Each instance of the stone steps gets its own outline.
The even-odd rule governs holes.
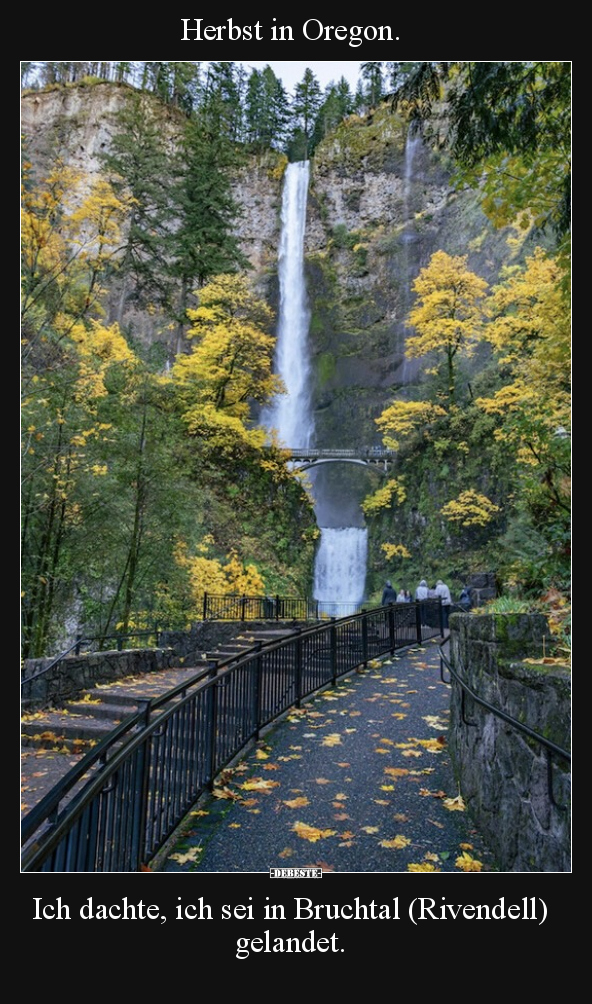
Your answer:
[[[60,708],[45,710],[23,715],[21,721],[22,797],[22,813],[27,812],[61,779],[76,762],[114,729],[128,716],[136,712],[141,702],[158,697],[191,678],[214,661],[222,662],[252,648],[257,641],[269,642],[292,633],[285,629],[249,633],[225,643],[202,660],[189,667],[172,668],[124,678],[105,684],[97,684]]]

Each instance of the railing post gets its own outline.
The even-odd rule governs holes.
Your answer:
[[[275,600],[276,614],[276,618],[275,616],[276,621],[279,621],[279,617],[280,599],[278,594],[276,594]]]
[[[261,719],[260,699],[261,691],[261,657],[256,657],[253,662],[254,672],[254,683],[253,706],[255,721],[255,740],[259,740]],[[261,650],[263,643],[260,639],[256,643],[255,647],[257,651]]]
[[[297,636],[294,641],[295,665],[295,679],[296,701],[296,705],[299,709],[301,706],[302,690],[302,641],[301,637]],[[301,633],[298,630],[298,635]]]
[[[440,628],[440,634],[443,638],[444,634],[444,615],[441,596],[438,599],[439,624]]]
[[[335,624],[336,617],[331,617],[330,640],[331,664],[332,685],[336,685],[337,679],[337,632]]]
[[[243,593],[241,600],[241,621],[245,621],[246,598],[244,594]]]
[[[394,617],[394,607],[391,601],[388,607],[389,642],[390,650],[390,654],[393,655],[395,651],[396,643]]]
[[[363,666],[366,667],[367,665],[369,655],[368,646],[368,628],[367,617],[363,615],[362,624],[362,644]]]
[[[82,642],[82,635],[77,633],[76,638],[75,653],[77,656],[80,654],[80,650]]]
[[[203,620],[205,621],[207,618],[208,595],[207,593],[208,592],[204,592],[203,605]]]
[[[418,644],[421,644],[422,640],[421,608],[421,601],[416,601],[416,628],[417,640]]]

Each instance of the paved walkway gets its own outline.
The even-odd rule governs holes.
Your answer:
[[[268,872],[270,867],[319,867],[333,872],[496,871],[492,856],[468,816],[456,785],[446,744],[450,687],[440,679],[438,646],[432,642],[371,664],[366,671],[353,673],[272,728],[249,754],[223,773],[212,794],[204,795],[154,865],[162,872]]]

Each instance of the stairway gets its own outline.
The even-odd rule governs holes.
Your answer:
[[[139,709],[141,702],[159,697],[191,678],[203,668],[239,657],[260,642],[264,644],[277,640],[293,632],[289,629],[274,628],[247,632],[204,654],[204,658],[189,667],[174,668],[123,678],[107,684],[97,684],[60,708],[50,708],[23,715],[21,721],[21,815],[26,814],[45,796],[80,759],[127,717]]]

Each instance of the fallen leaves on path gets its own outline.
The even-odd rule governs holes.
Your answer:
[[[463,852],[463,854],[457,857],[455,863],[456,867],[465,872],[477,872],[481,871],[483,866],[481,862],[474,858],[466,852]]]
[[[300,837],[310,842],[316,842],[321,839],[336,835],[336,831],[328,829],[324,830],[299,821],[292,826],[292,830]]]
[[[410,838],[408,838],[402,835],[398,835],[389,840],[384,840],[379,842],[379,846],[381,846],[390,849],[400,849],[408,846],[411,842]]]
[[[443,803],[449,811],[465,811],[466,806],[460,794],[455,798],[444,798]]]
[[[301,796],[290,800],[286,800],[282,803],[292,809],[303,807],[310,804],[308,798]]]
[[[240,787],[245,790],[255,790],[267,792],[273,788],[279,786],[279,782],[270,780],[266,780],[262,778],[253,778],[242,783]]]

